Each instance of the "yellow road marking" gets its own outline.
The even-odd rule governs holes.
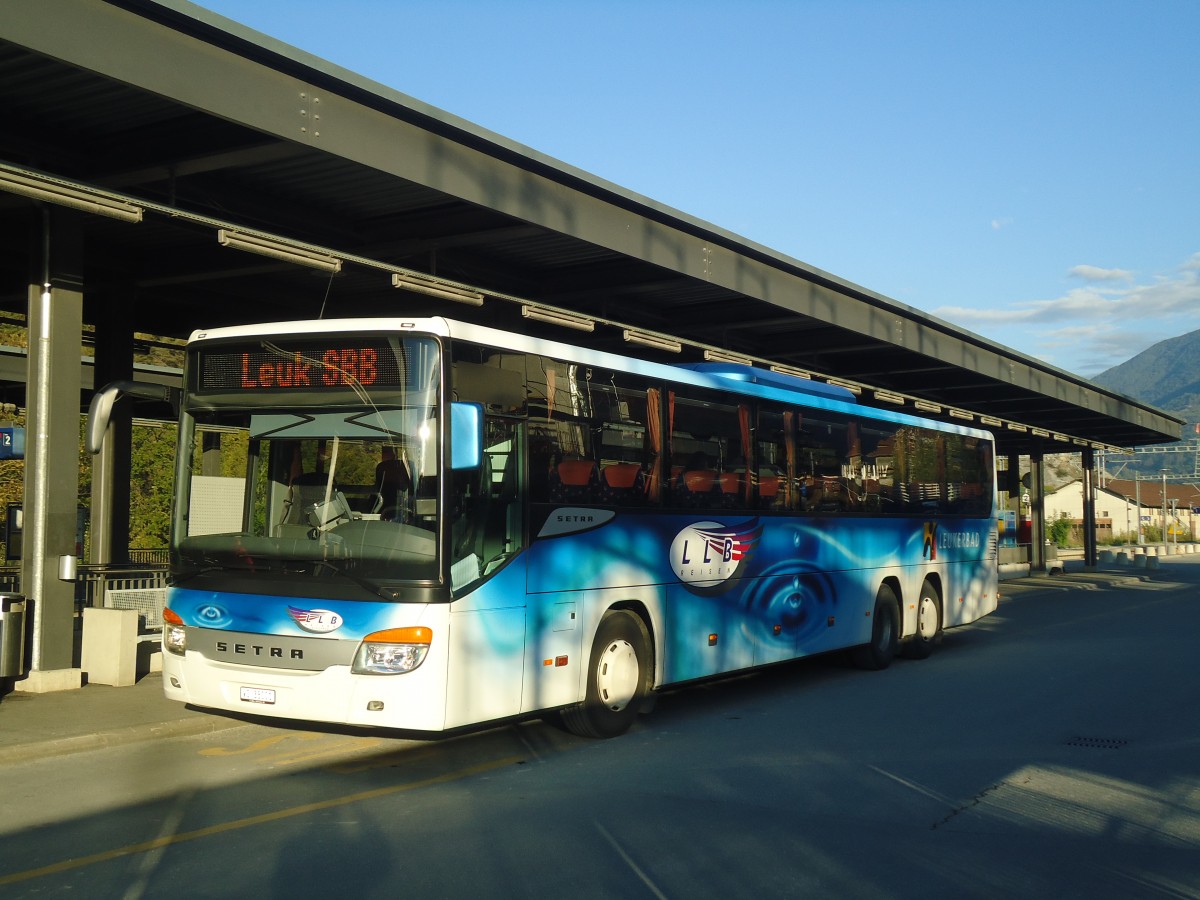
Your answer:
[[[61,873],[88,866],[228,832],[287,819],[292,817],[458,780],[521,762],[524,756],[510,756],[452,772],[414,782],[380,788],[249,817],[96,853],[0,877],[0,886]]]
[[[361,752],[377,747],[383,743],[383,739],[371,738],[354,738],[347,741],[339,742],[333,746],[322,749],[314,749],[306,753],[297,753],[293,750],[288,753],[265,757],[263,761],[271,765],[286,766],[311,762],[325,757],[336,756],[342,756],[348,753]]]
[[[291,734],[285,734],[264,738],[242,748],[233,750],[222,747],[213,747],[200,750],[199,755],[225,757],[253,753],[268,748],[295,736]],[[319,735],[312,735],[312,737],[319,737]]]

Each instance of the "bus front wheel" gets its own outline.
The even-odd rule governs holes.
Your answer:
[[[880,670],[888,667],[896,655],[899,636],[900,610],[898,601],[894,592],[890,586],[885,584],[880,586],[876,598],[872,616],[872,634],[869,642],[853,649],[852,658],[855,665],[863,669]]]
[[[561,719],[568,730],[581,736],[599,738],[619,736],[631,727],[652,684],[652,678],[649,634],[642,620],[631,612],[618,610],[607,613],[599,624],[589,659],[586,692],[583,702],[562,711]]]

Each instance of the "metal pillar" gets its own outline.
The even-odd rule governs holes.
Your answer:
[[[1083,499],[1082,524],[1084,548],[1084,563],[1086,568],[1095,568],[1098,562],[1096,531],[1096,488],[1094,476],[1095,466],[1095,455],[1092,448],[1085,448],[1082,452],[1082,466],[1083,472],[1082,489]]]
[[[1043,465],[1043,450],[1039,442],[1030,455],[1030,496],[1031,546],[1030,557],[1031,571],[1045,571],[1047,567],[1045,513],[1044,505],[1045,483]]]
[[[128,563],[130,500],[128,486],[131,467],[131,441],[132,419],[131,405],[128,400],[120,400],[114,406],[103,448],[93,459],[90,562],[94,564]],[[94,370],[94,387],[98,389],[114,380],[131,380],[133,376],[133,317],[134,305],[131,291],[95,297],[96,352]]]
[[[1009,494],[1010,499],[1014,497],[1019,498],[1021,494],[1020,463],[1020,454],[1007,454],[1008,465],[1005,484],[1001,487]]]
[[[75,664],[75,583],[59,580],[61,557],[76,556],[77,513],[80,454],[80,405],[79,362],[81,354],[82,301],[82,238],[75,212],[44,210],[39,251],[32,256],[38,269],[28,288],[27,452],[25,461],[24,528],[21,587],[32,606],[32,641],[29,677],[17,685],[19,690],[38,692],[80,687],[82,674]]]

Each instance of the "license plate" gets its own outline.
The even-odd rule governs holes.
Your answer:
[[[274,704],[276,701],[276,691],[273,689],[268,689],[248,687],[240,687],[240,698],[242,701],[262,704]]]

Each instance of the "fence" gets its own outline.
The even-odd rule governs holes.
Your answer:
[[[161,614],[166,592],[166,551],[131,551],[131,557],[138,553],[141,557],[136,564],[110,565],[82,565],[78,567],[78,577],[75,583],[75,601],[77,612],[88,607],[134,608],[145,616],[147,627],[161,628]],[[0,591],[16,593],[20,591],[20,568],[16,566],[0,567]]]

